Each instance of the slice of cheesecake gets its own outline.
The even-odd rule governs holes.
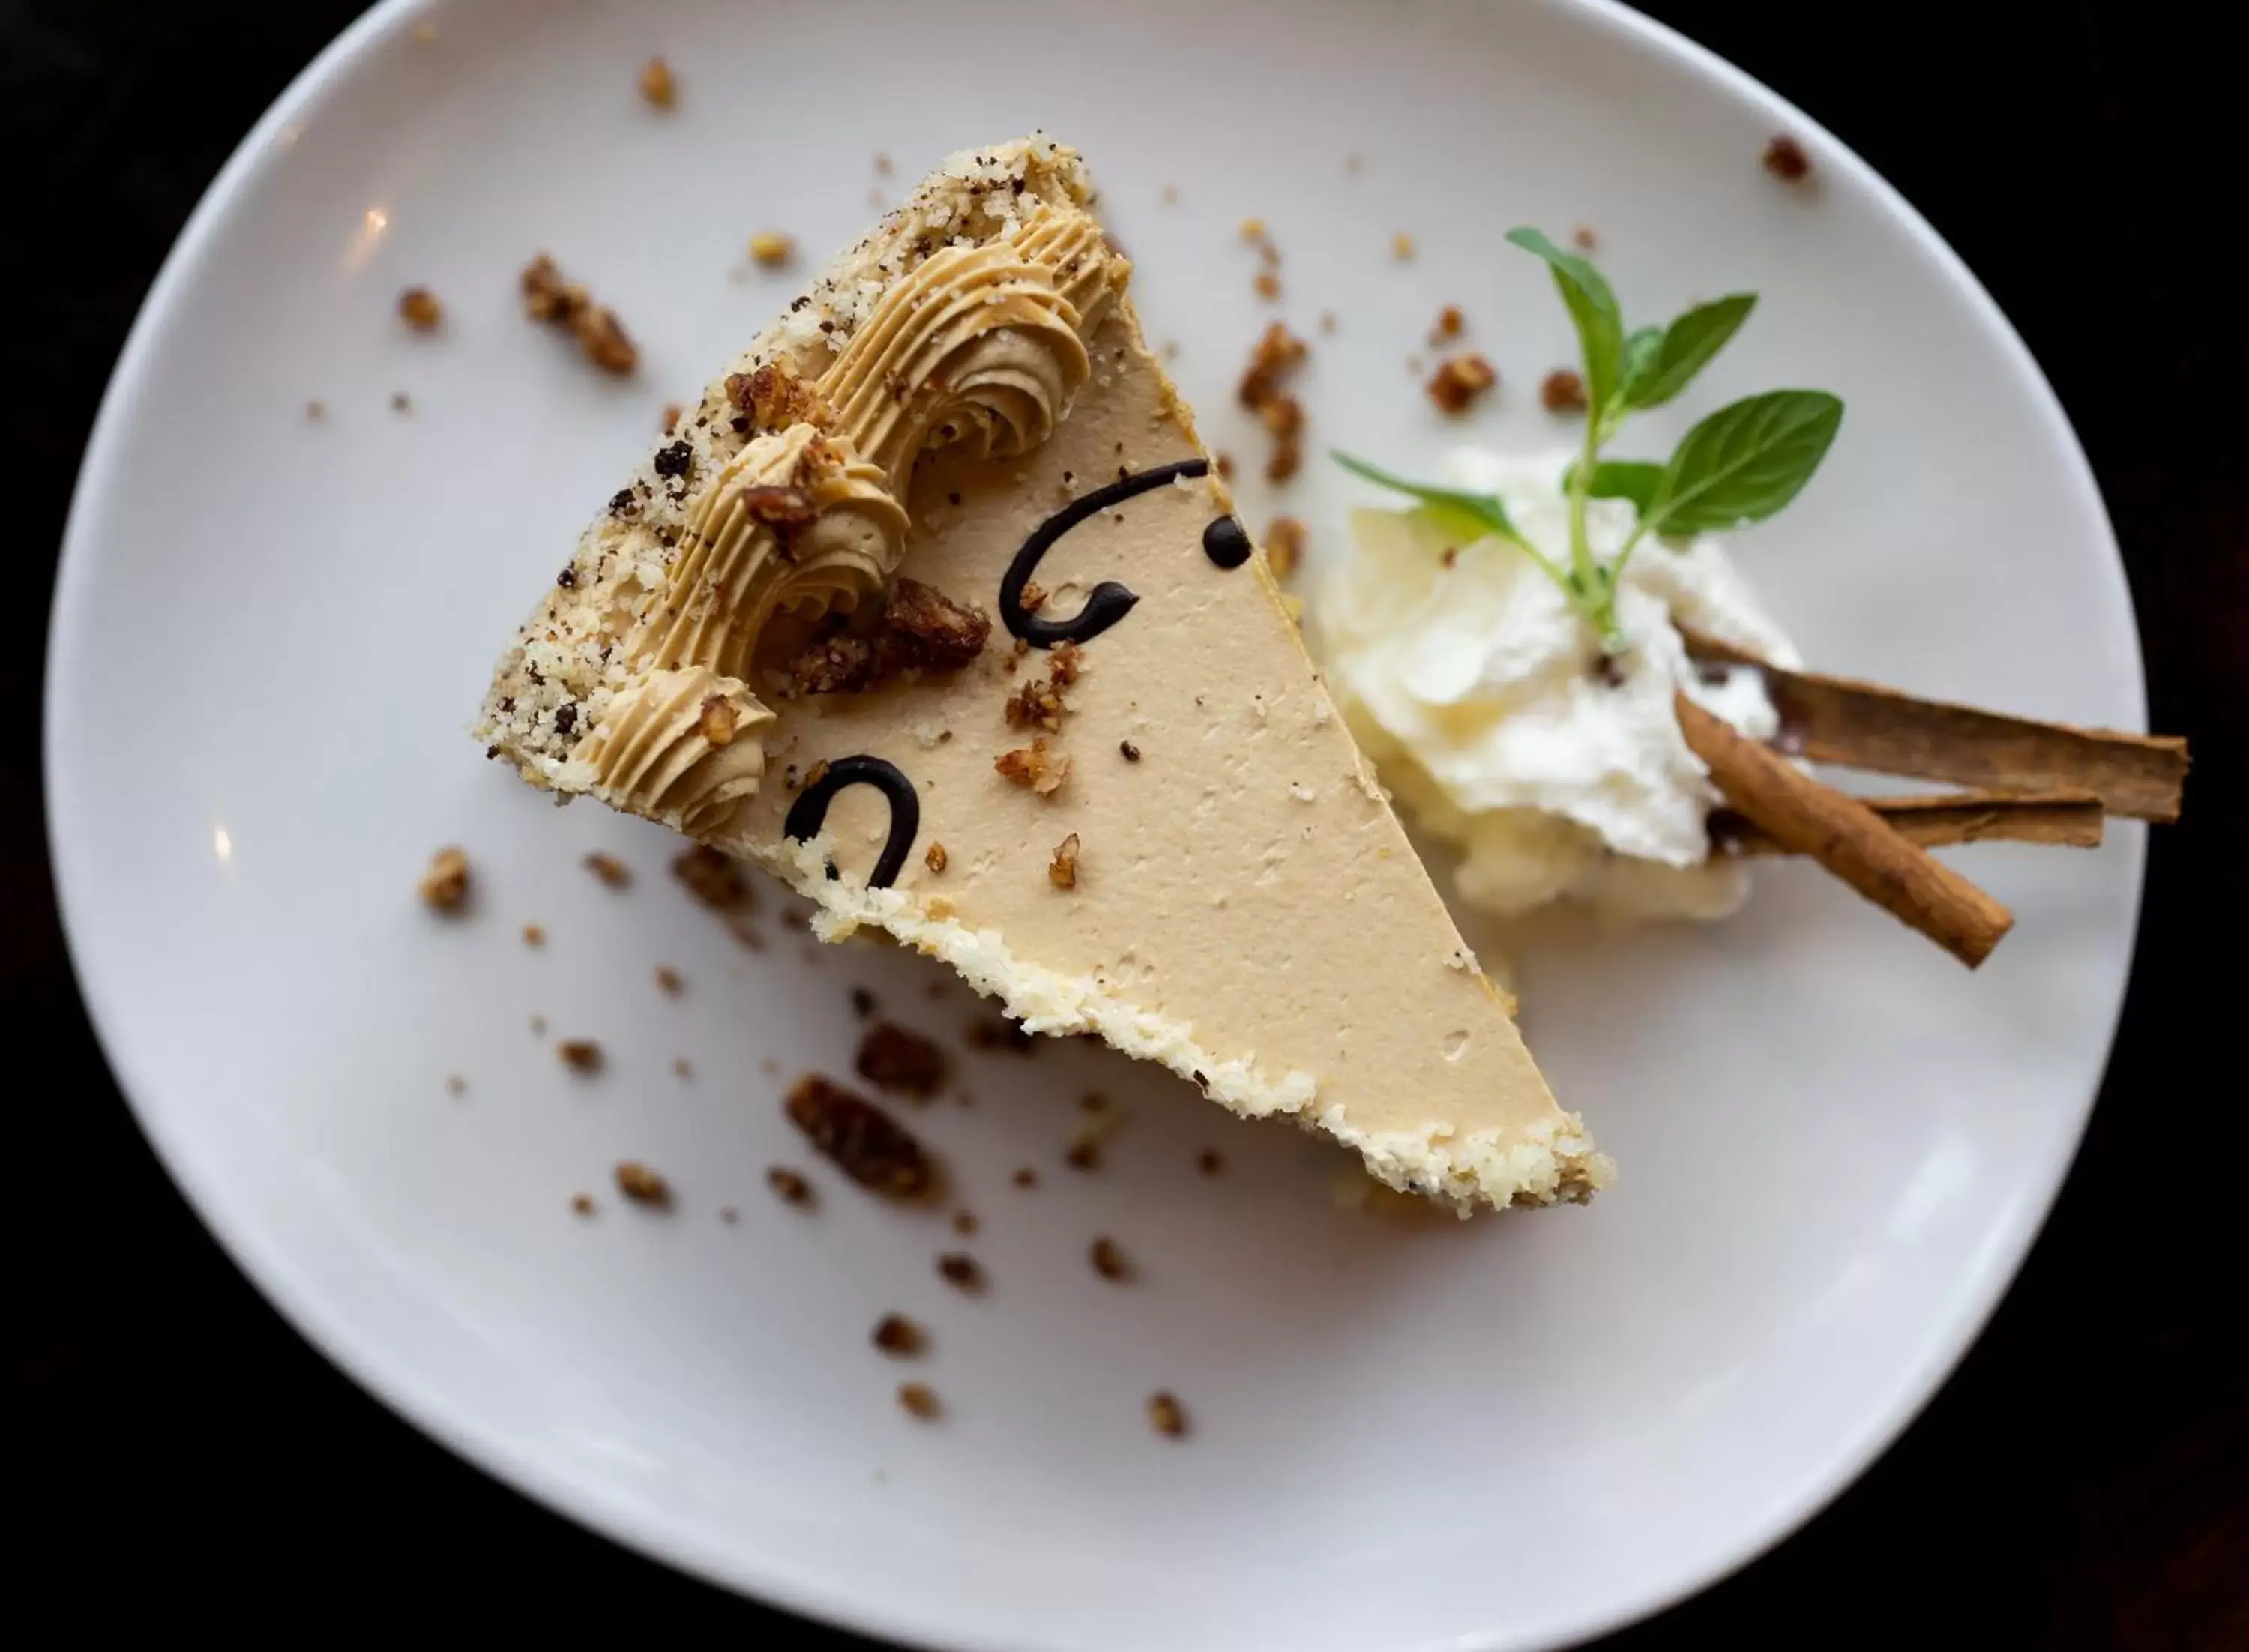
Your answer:
[[[1096,1032],[1123,1052],[1166,1065],[1240,1114],[1292,1116],[1358,1149],[1380,1181],[1469,1209],[1584,1199],[1612,1174],[1575,1115],[1558,1109],[1496,990],[1464,944],[1331,703],[1174,389],[1145,346],[1125,288],[1131,267],[1090,211],[1090,187],[1074,152],[1037,138],[955,155],[761,333],[600,513],[498,669],[478,734],[535,784],[655,819],[767,869],[820,904],[825,939],[870,924],[946,962],[1036,1033]]]

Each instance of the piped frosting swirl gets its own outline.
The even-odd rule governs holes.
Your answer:
[[[705,837],[724,830],[736,803],[753,794],[764,767],[755,730],[773,717],[746,684],[759,638],[774,613],[847,611],[884,588],[897,571],[910,521],[904,502],[916,463],[931,448],[960,445],[980,458],[1019,455],[1047,440],[1092,372],[1086,341],[1124,284],[1131,268],[1084,211],[1050,202],[983,244],[941,247],[889,286],[783,428],[759,432],[712,476],[692,503],[664,586],[634,624],[622,649],[629,676],[570,756],[608,801]],[[736,744],[712,749],[698,730],[696,709],[715,694],[733,709]]]

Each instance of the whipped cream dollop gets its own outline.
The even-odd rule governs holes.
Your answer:
[[[1750,737],[1769,739],[1778,719],[1757,671],[1702,672],[1688,660],[1675,620],[1785,665],[1799,658],[1714,537],[1640,543],[1627,567],[1613,605],[1627,648],[1610,658],[1594,631],[1529,555],[1496,537],[1467,543],[1409,511],[1365,508],[1351,513],[1353,552],[1317,592],[1312,614],[1324,667],[1348,720],[1387,784],[1424,831],[1460,848],[1457,890],[1471,904],[1505,916],[1567,897],[1615,920],[1723,917],[1747,896],[1747,869],[1709,853],[1707,817],[1721,799],[1680,733],[1671,704],[1675,685]],[[1558,566],[1568,566],[1567,451],[1521,458],[1465,449],[1450,456],[1443,479],[1455,487],[1500,495],[1517,529]],[[1634,525],[1628,502],[1595,499],[1587,505],[1587,542],[1599,560],[1612,560]]]

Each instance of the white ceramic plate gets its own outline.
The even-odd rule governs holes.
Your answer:
[[[1308,377],[1315,437],[1402,459],[1444,435],[1404,365],[1441,303],[1460,302],[1509,383],[1475,434],[1508,445],[1551,439],[1528,387],[1569,347],[1543,274],[1499,240],[1513,223],[1591,226],[1633,312],[1746,285],[1765,302],[1681,415],[1781,381],[1834,387],[1851,412],[1820,480],[1743,555],[1816,661],[1944,695],[2091,723],[2141,724],[2136,634],[2104,515],[2071,433],[2014,334],[1929,229],[1849,154],[1741,75],[1631,15],[1597,4],[1166,0],[1137,5],[462,3],[379,6],[313,66],[248,139],[193,218],[132,334],[82,474],[57,604],[47,726],[53,834],[73,948],[107,1049],[164,1159],[235,1257],[304,1332],[383,1399],[481,1465],[627,1543],[745,1590],[889,1635],[960,1648],[1487,1648],[1558,1642],[1645,1613],[1745,1559],[1844,1486],[1928,1398],[2006,1285],[2065,1169],[2101,1071],[2129,956],[2142,845],[2129,829],[2096,853],[1977,851],[1973,871],[2019,913],[2019,932],[1977,977],[1805,868],[1777,868],[1737,923],[1606,939],[1548,924],[1523,952],[1528,1028],[1558,1091],[1589,1116],[1623,1175],[1597,1206],[1426,1231],[1335,1209],[1328,1161],[1293,1131],[1235,1125],[1166,1078],[1081,1045],[964,1059],[978,1107],[925,1117],[980,1216],[991,1295],[966,1301],[933,1276],[944,1225],[880,1209],[829,1176],[810,1217],[766,1193],[765,1167],[805,1157],[776,1106],[782,1076],[849,1063],[849,984],[948,1035],[971,1010],[917,960],[870,949],[825,954],[769,922],[765,952],[740,950],[664,874],[671,844],[588,805],[559,812],[478,755],[464,734],[492,658],[657,422],[783,299],[787,280],[741,268],[746,234],[777,226],[821,253],[946,150],[1045,125],[1092,157],[1147,317],[1220,447],[1256,453],[1230,384],[1262,319],[1237,222],[1262,216],[1285,253],[1286,316],[1339,315]],[[646,347],[637,383],[605,380],[518,313],[515,271],[543,247],[616,306]],[[906,1421],[867,1330],[892,1308],[933,1327],[942,1426]],[[1080,1090],[1099,1086],[1129,1117],[1098,1177],[1061,1168]],[[414,898],[428,853],[458,841],[476,860],[478,909],[448,925]],[[629,1155],[669,1171],[682,1201],[668,1219],[621,1207],[606,1177]],[[1757,165],[1777,129],[1807,143],[1819,186],[1790,190]],[[574,1079],[526,1024],[603,1040],[607,1074]],[[1288,503],[1331,544],[1340,490],[1316,466]],[[442,336],[410,336],[391,306],[416,282],[449,305]],[[1129,1291],[1095,1279],[1083,1251],[1111,1233],[1145,1272]],[[1141,1408],[1163,1386],[1192,1409],[1191,1441],[1154,1438]],[[677,112],[644,107],[633,80],[654,51],[678,70]],[[601,847],[640,874],[612,894],[578,866]],[[659,962],[691,980],[678,1001],[649,984]]]

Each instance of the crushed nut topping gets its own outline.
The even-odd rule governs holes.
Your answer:
[[[833,413],[813,384],[777,365],[767,364],[748,374],[731,374],[724,385],[730,401],[756,430],[778,431],[797,423],[808,423],[824,428],[833,422]]]
[[[1542,380],[1540,393],[1542,405],[1550,412],[1560,413],[1583,411],[1589,406],[1585,386],[1580,373],[1567,368],[1551,371]]]
[[[1158,1391],[1147,1400],[1147,1412],[1151,1426],[1160,1435],[1174,1439],[1183,1437],[1188,1431],[1188,1423],[1185,1411],[1178,1399],[1168,1391]]]
[[[574,1071],[582,1074],[590,1074],[599,1072],[606,1063],[602,1046],[593,1039],[563,1039],[556,1048],[561,1059]]]
[[[1134,1269],[1115,1241],[1102,1236],[1092,1241],[1089,1252],[1090,1264],[1098,1276],[1111,1282],[1125,1282],[1134,1277]]]
[[[1040,796],[1050,796],[1066,781],[1072,764],[1069,757],[1050,753],[1043,737],[1035,737],[1029,746],[1004,751],[994,761],[996,771],[1014,785],[1027,786]]]
[[[886,1354],[900,1358],[917,1358],[925,1351],[928,1340],[925,1333],[918,1324],[902,1314],[892,1313],[884,1315],[874,1326],[870,1338],[873,1346]]]
[[[946,870],[950,860],[945,847],[941,842],[932,841],[925,856],[925,864],[932,874],[942,874]]]
[[[1072,832],[1055,849],[1048,867],[1048,880],[1056,888],[1067,890],[1076,887],[1081,844],[1079,834]]]
[[[1440,312],[1430,331],[1428,341],[1433,346],[1460,338],[1464,329],[1464,317],[1460,306],[1447,304]]]
[[[767,230],[753,235],[749,241],[750,256],[762,267],[777,268],[787,264],[794,255],[795,244],[792,237],[780,232]]]
[[[1269,301],[1276,301],[1281,297],[1281,284],[1277,276],[1271,270],[1263,270],[1257,272],[1253,280],[1253,287],[1257,296]]]
[[[685,990],[684,979],[677,970],[669,965],[657,965],[654,972],[654,979],[660,991],[669,996],[680,996]]]
[[[584,865],[606,886],[611,888],[622,888],[629,886],[631,880],[629,869],[615,857],[603,853],[597,852],[586,855]]]
[[[941,1089],[947,1073],[945,1054],[934,1042],[919,1033],[885,1020],[870,1025],[862,1037],[855,1060],[857,1073],[884,1092],[925,1100]]]
[[[1772,138],[1764,151],[1762,163],[1765,170],[1776,178],[1791,183],[1804,182],[1812,173],[1812,164],[1808,155],[1799,142],[1789,135],[1782,134]]]
[[[443,305],[429,288],[418,285],[403,290],[399,297],[397,305],[400,317],[416,331],[426,332],[437,330],[443,324]]]
[[[1305,359],[1308,346],[1281,323],[1274,321],[1261,335],[1236,391],[1241,403],[1256,412],[1268,431],[1275,437],[1275,446],[1265,470],[1268,479],[1277,483],[1288,479],[1302,467],[1303,404],[1283,387]]]
[[[464,851],[456,847],[448,847],[435,853],[418,887],[423,901],[436,910],[450,912],[458,910],[466,901],[470,885],[470,867]]]
[[[1497,382],[1497,372],[1482,354],[1470,353],[1442,361],[1427,383],[1427,394],[1433,403],[1448,415],[1458,415]]]
[[[677,84],[664,57],[651,57],[642,69],[637,81],[639,93],[645,101],[655,107],[668,110],[676,106]]]
[[[1283,516],[1275,518],[1268,527],[1264,543],[1269,566],[1276,579],[1284,580],[1291,577],[1300,565],[1307,536],[1303,524],[1295,518]]]
[[[793,682],[803,694],[861,693],[910,669],[932,673],[957,670],[973,661],[985,649],[992,623],[986,612],[958,603],[921,581],[902,577],[896,581],[875,630],[867,634],[841,631],[808,645],[788,667]]]
[[[604,370],[620,375],[631,374],[637,364],[637,350],[613,311],[594,304],[586,287],[565,279],[549,255],[541,251],[522,272],[521,282],[526,316],[572,332],[586,358]]]
[[[970,1255],[957,1252],[942,1254],[937,1259],[937,1271],[944,1279],[966,1293],[980,1295],[987,1287],[986,1276],[980,1264]]]
[[[917,1139],[881,1108],[821,1075],[807,1073],[790,1088],[784,1101],[787,1115],[814,1145],[856,1182],[884,1196],[910,1200],[928,1193],[936,1182],[934,1163]]]
[[[672,1203],[672,1192],[667,1181],[660,1173],[638,1161],[623,1161],[615,1167],[615,1180],[620,1192],[635,1203],[657,1208],[667,1208]]]
[[[721,696],[714,695],[704,699],[699,710],[698,727],[705,741],[714,748],[724,748],[731,744],[737,730],[737,716],[732,706]]]
[[[1035,614],[1043,607],[1048,593],[1043,586],[1034,579],[1025,583],[1020,594],[1019,604],[1026,614]]]
[[[777,1165],[768,1168],[766,1178],[770,1188],[783,1202],[792,1205],[805,1206],[813,1203],[814,1192],[812,1185],[801,1174],[792,1169]]]
[[[672,863],[672,873],[699,902],[718,911],[745,910],[751,903],[751,893],[735,862],[719,851],[707,846],[697,846],[677,856]]]
[[[668,435],[675,433],[684,411],[682,403],[673,401],[665,404],[660,415],[660,427],[663,433]]]
[[[909,1415],[920,1421],[933,1421],[940,1416],[942,1408],[937,1394],[927,1384],[917,1381],[901,1384],[898,1391],[898,1402]]]

